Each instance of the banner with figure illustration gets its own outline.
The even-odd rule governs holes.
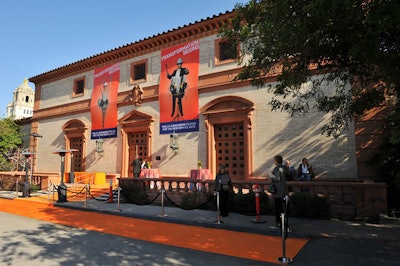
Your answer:
[[[120,63],[115,63],[117,64],[107,66],[100,68],[94,70],[94,87],[92,92],[91,105],[91,123],[92,121],[91,139],[113,138],[117,137],[117,101],[120,73]]]
[[[160,134],[166,134],[184,132],[191,132],[199,130],[199,114],[198,91],[199,52],[199,39],[195,41],[172,47],[161,51],[161,71],[159,93],[160,119]]]

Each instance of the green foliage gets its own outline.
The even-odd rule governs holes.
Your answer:
[[[7,160],[6,155],[5,157],[2,153],[0,156],[0,171],[11,171],[13,167],[12,163],[11,162]]]
[[[1,119],[0,122],[0,151],[3,153],[7,152],[11,149],[15,149],[16,148],[23,143],[22,142],[22,141],[19,134],[19,126],[11,119],[7,118],[5,119]]]
[[[322,0],[317,1],[311,0],[252,0],[246,5],[236,5],[237,16],[222,30],[221,35],[236,44],[241,43],[240,62],[244,68],[235,80],[252,80],[253,86],[263,87],[267,74],[279,73],[278,84],[270,89],[275,96],[269,103],[272,109],[284,111],[294,114],[303,114],[312,109],[331,114],[331,121],[321,128],[322,132],[328,136],[339,137],[341,133],[348,128],[348,123],[356,115],[381,104],[384,100],[383,95],[389,88],[398,93],[400,80],[399,70],[400,58],[399,38],[400,34],[400,5],[398,1],[382,1],[344,0],[340,1]],[[329,85],[333,87],[333,91],[328,92],[320,89]],[[321,74],[322,80],[312,79],[315,73]]]
[[[36,192],[40,190],[40,185],[30,184],[30,192]]]
[[[386,138],[382,146],[380,147],[379,152],[374,155],[369,163],[375,167],[377,176],[378,176],[378,181],[384,181],[387,185],[387,201],[389,209],[400,209],[400,159],[399,155],[400,145],[400,111],[398,111],[389,116],[386,131],[389,137]],[[400,109],[399,104],[396,108]]]
[[[18,163],[19,159],[12,160],[15,152],[22,143],[19,133],[19,127],[14,120],[7,118],[4,119],[0,119],[0,171],[6,171],[17,170],[15,166],[19,164]]]
[[[266,76],[273,74],[279,75],[277,84],[269,88],[274,97],[268,102],[272,110],[284,111],[293,115],[304,114],[313,109],[331,115],[330,121],[321,127],[321,133],[337,138],[348,128],[348,124],[353,118],[374,107],[380,107],[384,102],[384,96],[391,98],[397,107],[389,122],[388,139],[373,162],[381,179],[388,184],[388,205],[399,208],[400,202],[400,148],[400,104],[398,100],[400,81],[400,2],[392,0],[373,1],[355,0],[334,1],[330,0],[252,0],[245,4],[236,5],[236,17],[222,29],[221,35],[236,45],[241,43],[240,63],[244,68],[235,80],[251,80],[253,85],[257,87],[265,86]],[[312,77],[317,73],[322,78],[317,80]],[[323,91],[326,86],[334,88],[330,91]]]
[[[327,198],[319,197],[316,195],[304,192],[295,192],[291,197],[289,203],[289,215],[294,217],[307,218],[327,219],[330,217],[329,208],[329,202]]]

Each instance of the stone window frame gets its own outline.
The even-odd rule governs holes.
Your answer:
[[[237,51],[237,56],[236,58],[222,59],[221,61],[221,54],[222,56],[221,49],[221,45],[224,45],[222,44],[227,43],[227,40],[222,38],[221,38],[214,40],[215,57],[214,59],[216,67],[218,65],[233,63],[238,61],[240,49],[239,44],[236,49]]]
[[[82,77],[81,77],[74,79],[73,84],[73,89],[72,96],[75,97],[83,96],[86,86],[86,77],[84,76]],[[80,85],[82,81],[83,85],[83,88],[81,88],[82,86]]]
[[[147,81],[148,65],[148,60],[146,59],[138,61],[136,61],[131,63],[130,67],[130,71],[129,84],[132,85],[143,82],[145,82]],[[135,79],[136,73],[136,68],[141,65],[143,65],[144,63],[144,76],[143,78]]]

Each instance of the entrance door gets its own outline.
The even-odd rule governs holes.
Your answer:
[[[72,165],[72,168],[74,172],[83,172],[83,162],[82,158],[83,142],[83,138],[81,137],[73,137],[69,139],[70,141],[70,147],[71,149],[75,149],[78,151],[73,152],[72,157],[71,155],[72,161],[71,160]]]
[[[229,174],[233,180],[245,180],[245,157],[244,159],[245,150],[244,127],[242,121],[241,123],[223,124],[218,124],[214,125],[215,141],[216,147],[215,147],[217,163],[217,168],[219,164],[223,164],[228,167]]]
[[[147,141],[148,139],[147,132],[145,131],[141,131],[139,132],[132,132],[128,133],[129,156],[129,166],[128,175],[129,177],[133,177],[133,169],[131,165],[131,163],[135,158],[137,154],[141,160],[148,160],[148,145]]]

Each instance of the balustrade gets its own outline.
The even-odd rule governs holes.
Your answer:
[[[331,180],[329,181],[287,181],[286,184],[290,195],[297,192],[304,191],[318,196],[327,198],[330,204],[332,217],[345,218],[350,218],[369,217],[373,214],[386,213],[386,184],[382,183],[356,181],[348,182],[341,181],[337,182]],[[143,182],[146,190],[156,192],[162,188],[168,192],[185,192],[206,193],[214,191],[214,180],[193,180],[186,178],[171,178],[157,178],[135,179],[139,182]],[[253,187],[256,183],[265,194],[271,194],[267,191],[270,181],[263,179],[251,179],[253,180],[232,181],[234,193],[239,194],[243,194],[253,192]],[[150,181],[159,185],[150,187]],[[125,180],[129,182],[130,178],[123,178],[119,181]]]
[[[386,183],[364,182],[363,180],[339,181],[332,179],[325,181],[321,179],[312,181],[287,181],[286,183],[290,194],[303,191],[328,199],[331,207],[331,215],[334,217],[370,217],[371,214],[387,213],[386,190]],[[157,192],[162,188],[167,192],[179,192],[212,193],[214,190],[214,180],[208,180],[184,178],[177,178],[166,177],[162,178],[141,178],[137,179],[129,178],[118,178],[118,180],[123,181],[135,180],[135,182],[141,182],[144,188],[149,191]],[[253,192],[253,185],[258,184],[262,192],[269,194],[267,190],[270,183],[267,179],[253,179],[249,180],[232,181],[235,194],[243,194]],[[39,185],[42,190],[47,189],[48,182],[57,182],[59,175],[53,173],[49,174],[34,174],[32,177],[32,184]],[[15,184],[16,180],[24,180],[25,176],[25,172],[0,172],[0,183],[6,180]]]

